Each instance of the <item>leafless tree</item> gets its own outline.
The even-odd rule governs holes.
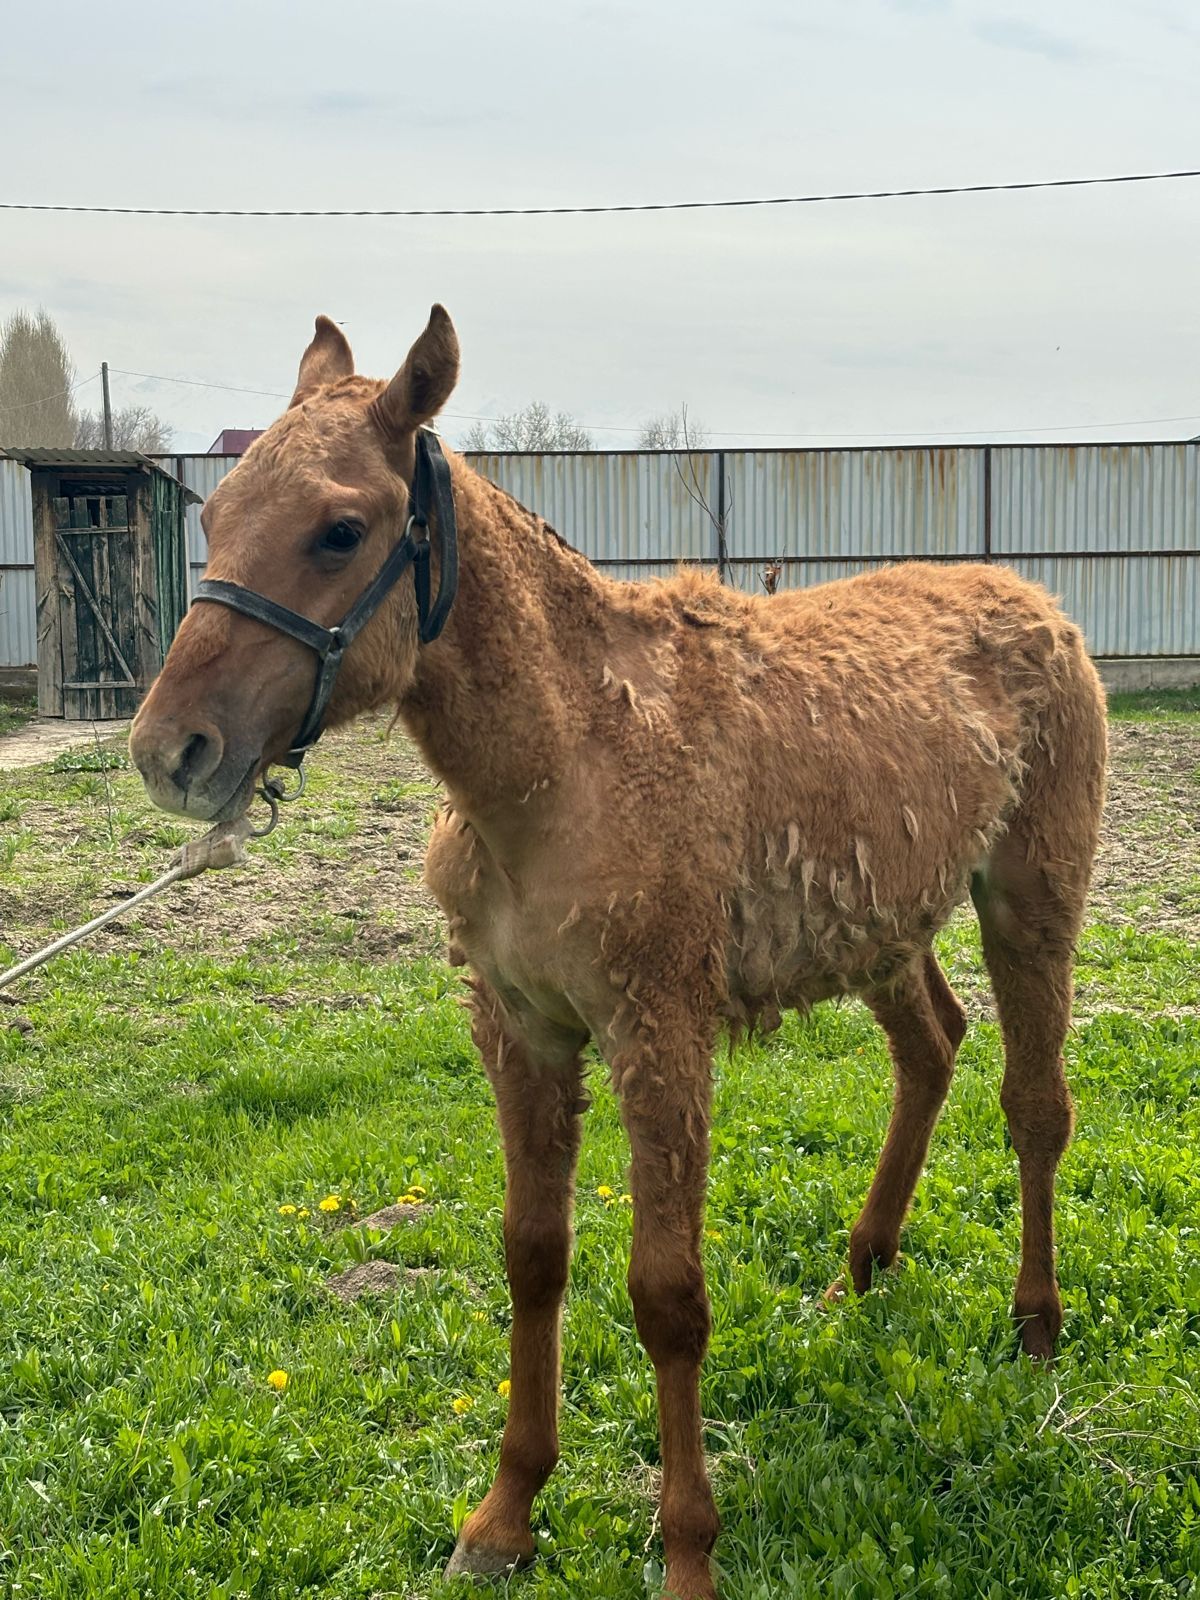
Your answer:
[[[114,411],[112,415],[112,449],[138,451],[144,454],[159,454],[169,451],[173,429],[147,405],[130,405]],[[105,447],[103,416],[101,412],[86,410],[79,414],[75,438],[76,447],[86,449],[100,449]]]
[[[61,334],[46,310],[39,308],[35,315],[23,309],[12,313],[0,327],[0,444],[33,448],[74,445],[77,418],[71,394],[76,374]]]
[[[565,412],[552,413],[542,401],[533,401],[519,412],[503,415],[487,423],[475,422],[464,437],[462,449],[469,451],[501,451],[589,450],[592,446],[591,436],[575,419]]]
[[[704,464],[697,461],[697,454],[704,449],[708,435],[689,418],[687,403],[682,403],[677,412],[650,419],[643,427],[639,442],[641,448],[671,450],[674,469],[686,493],[712,524],[716,545],[716,564],[723,580],[727,575],[728,565],[727,536],[730,512],[726,505],[712,503],[701,469]]]
[[[689,417],[687,404],[683,403],[676,411],[651,417],[642,426],[637,446],[642,449],[696,450],[705,448],[708,443],[707,431]]]

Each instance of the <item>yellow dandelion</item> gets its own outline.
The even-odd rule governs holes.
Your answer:
[[[472,1409],[474,1403],[471,1397],[467,1396],[457,1396],[452,1403],[452,1408],[456,1415],[463,1416]]]
[[[288,1387],[289,1377],[287,1372],[279,1368],[269,1373],[266,1380],[270,1387],[281,1393]]]
[[[705,1229],[705,1237],[711,1241],[716,1242],[721,1242],[723,1236],[719,1231],[712,1229]]]
[[[309,1208],[304,1207],[300,1207],[296,1215],[301,1219],[307,1218],[310,1214]]]
[[[410,1184],[406,1191],[409,1197],[421,1199],[425,1198],[428,1192],[426,1188],[418,1184]]]
[[[291,1216],[297,1214],[297,1207],[293,1204],[281,1204],[278,1208],[278,1214],[285,1216]]]
[[[320,1201],[319,1206],[320,1211],[330,1213],[338,1211],[341,1207],[342,1202],[340,1196],[334,1194],[330,1194]]]
[[[497,1392],[500,1397],[505,1398],[509,1396],[511,1389],[511,1384],[510,1380],[506,1379],[500,1382],[497,1386]]]
[[[619,1204],[623,1206],[633,1207],[633,1196],[628,1193],[624,1193],[619,1198]]]
[[[403,1205],[420,1206],[424,1204],[424,1197],[415,1193],[408,1193],[398,1198],[398,1203]]]
[[[612,1200],[616,1196],[614,1191],[609,1185],[599,1185],[596,1191],[597,1196],[603,1200],[608,1201]]]

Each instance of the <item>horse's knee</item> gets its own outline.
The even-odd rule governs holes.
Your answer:
[[[544,1214],[530,1214],[517,1218],[506,1218],[504,1229],[508,1278],[514,1303],[527,1310],[556,1304],[562,1299],[567,1286],[571,1245],[571,1230],[565,1218],[549,1211]]]
[[[924,1116],[931,1110],[935,1115],[948,1096],[955,1072],[955,1046],[939,1031],[920,1040],[920,1048],[907,1053],[896,1049],[893,1040],[893,1058],[896,1074],[897,1102]]]
[[[1005,1082],[1001,1090],[1000,1100],[1018,1157],[1048,1157],[1056,1161],[1069,1145],[1074,1123],[1073,1101],[1060,1067],[1037,1084]]]
[[[702,1270],[698,1264],[689,1266],[680,1273],[645,1269],[635,1264],[631,1265],[628,1282],[639,1336],[656,1367],[663,1362],[682,1359],[699,1363],[706,1352],[711,1324],[711,1312]]]

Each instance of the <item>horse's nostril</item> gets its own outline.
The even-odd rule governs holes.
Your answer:
[[[211,763],[208,759],[210,748],[210,741],[204,734],[196,733],[188,739],[181,752],[179,762],[172,777],[179,788],[186,791],[198,777],[205,775]]]

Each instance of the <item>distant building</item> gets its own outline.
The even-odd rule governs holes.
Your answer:
[[[246,429],[224,429],[210,447],[207,453],[214,455],[242,455],[255,440],[260,437],[264,430]]]

